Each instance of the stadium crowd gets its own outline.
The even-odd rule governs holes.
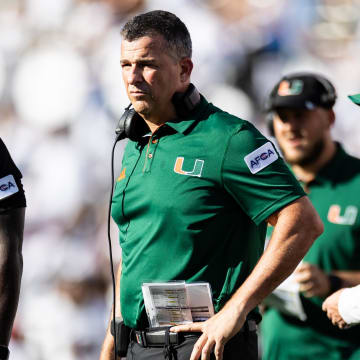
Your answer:
[[[10,345],[12,359],[90,360],[98,357],[107,322],[111,293],[106,221],[110,184],[110,152],[115,138],[114,131],[117,121],[128,101],[121,79],[120,56],[120,27],[131,15],[154,9],[164,9],[175,13],[186,23],[192,36],[195,62],[193,81],[207,98],[233,114],[251,121],[268,136],[263,112],[264,102],[273,86],[283,74],[295,71],[315,71],[327,76],[337,88],[338,99],[335,109],[337,120],[333,130],[334,139],[339,139],[350,154],[360,157],[360,116],[346,95],[360,92],[360,68],[357,63],[360,56],[360,0],[223,0],[174,0],[170,1],[148,0],[1,0],[0,8],[0,134],[21,171],[28,204],[27,209],[23,250],[24,268],[19,308]],[[116,263],[121,255],[114,224],[111,232]],[[116,147],[115,174],[119,172],[124,141]]]

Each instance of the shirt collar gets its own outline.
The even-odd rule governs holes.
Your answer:
[[[167,125],[176,131],[180,133],[185,134],[197,121],[201,119],[205,112],[208,107],[209,104],[205,98],[201,95],[201,98],[199,103],[195,106],[194,110],[190,112],[188,117],[186,118],[176,119],[172,121],[167,122],[166,125]]]
[[[343,163],[343,162],[347,155],[342,146],[338,143],[335,144],[337,148],[335,153],[331,160],[318,172],[314,181],[314,182],[319,183],[329,183],[336,182],[338,178],[339,175],[341,175],[341,171],[340,169]]]

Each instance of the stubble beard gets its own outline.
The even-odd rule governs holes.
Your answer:
[[[151,104],[153,99],[151,95],[147,95],[149,96],[149,99],[143,100],[130,99],[136,112],[142,115],[146,116],[150,114],[152,109],[152,108]]]
[[[287,158],[286,153],[282,147],[280,147],[286,161],[291,165],[306,166],[316,162],[320,157],[321,156],[325,146],[325,142],[323,139],[319,139],[306,153],[304,153],[296,158]]]

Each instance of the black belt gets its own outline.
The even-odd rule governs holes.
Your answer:
[[[137,342],[140,346],[145,347],[163,347],[166,343],[166,328],[155,328],[149,329],[143,331],[139,330],[131,330],[131,340]],[[193,337],[200,337],[201,332],[181,332],[177,333],[173,332],[169,332],[169,345],[178,345],[182,343],[186,338]],[[242,328],[241,327],[240,333],[248,331],[256,331],[257,327],[255,320],[247,320]]]
[[[166,329],[162,328],[158,329],[154,328],[155,329],[150,329],[142,331],[138,330],[133,330],[131,333],[131,339],[136,342],[143,347],[163,347],[166,343]],[[197,336],[198,333],[187,333],[183,332],[179,333],[171,332],[169,330],[169,345],[178,345],[182,343],[187,337],[192,337]]]

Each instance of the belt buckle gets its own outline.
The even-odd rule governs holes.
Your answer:
[[[181,333],[174,332],[170,332],[169,335],[169,341],[171,345],[179,345],[181,342],[181,336],[180,338]]]

